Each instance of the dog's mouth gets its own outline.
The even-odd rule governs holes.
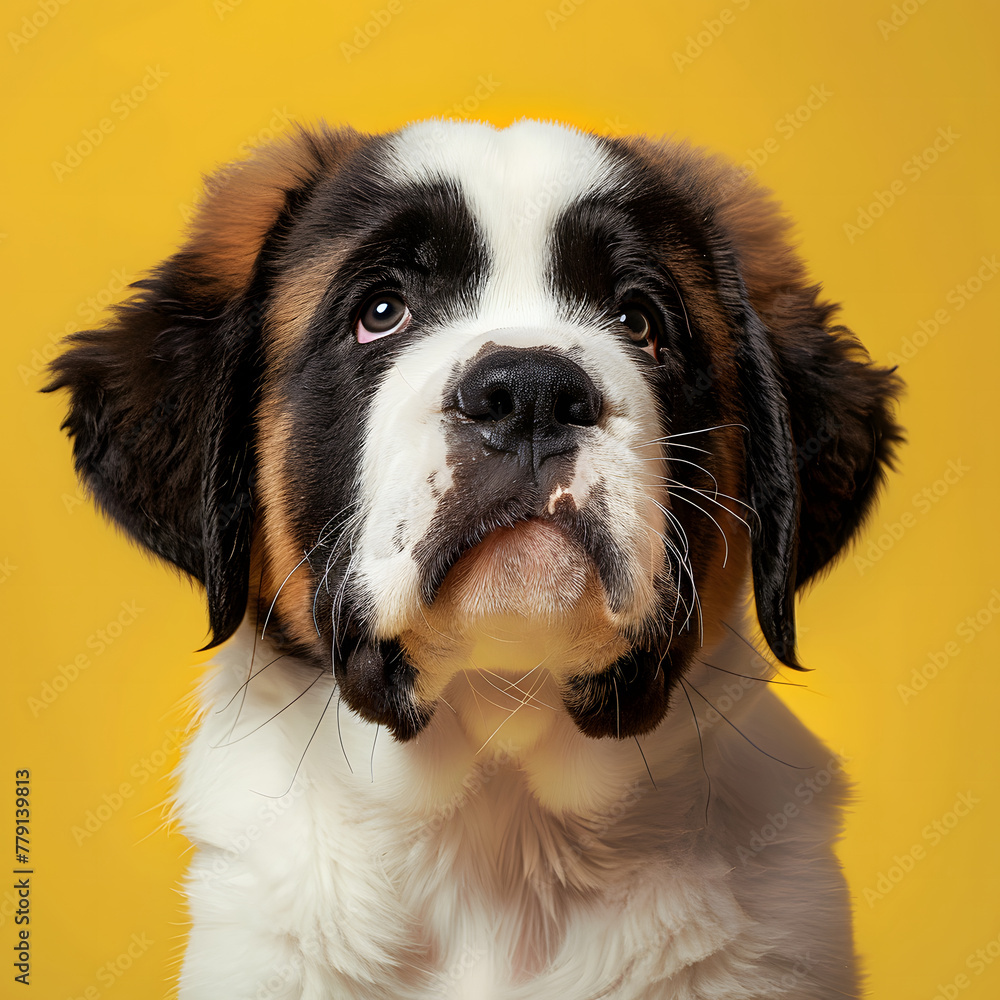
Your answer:
[[[465,525],[448,540],[436,539],[433,551],[419,549],[413,554],[423,566],[421,597],[429,609],[464,597],[465,610],[477,617],[490,610],[501,614],[504,610],[529,618],[572,612],[588,585],[599,587],[605,604],[614,612],[623,602],[620,558],[604,521],[593,512],[580,511],[569,491],[556,490],[548,497],[526,496],[509,503]]]
[[[479,532],[456,545],[443,560],[439,569],[440,581],[435,586],[431,603],[454,604],[460,602],[469,621],[486,615],[514,614],[526,618],[546,618],[573,610],[581,599],[589,576],[596,572],[596,563],[583,547],[578,533],[571,533],[550,518],[530,517],[511,524],[500,524],[479,536]]]
[[[648,729],[666,710],[662,652],[649,647],[647,625],[662,603],[663,584],[652,561],[648,580],[635,551],[624,548],[600,483],[593,484],[579,505],[570,488],[550,482],[542,489],[529,485],[515,498],[509,489],[485,511],[472,491],[444,495],[426,536],[410,551],[419,569],[420,607],[396,634],[375,640],[356,635],[356,648],[344,648],[338,671],[346,701],[369,719],[387,724],[398,739],[410,739],[425,727],[442,699],[467,723],[454,691],[471,672],[492,678],[547,677],[575,724],[589,736],[625,736]],[[473,704],[470,713],[483,712]]]
[[[646,731],[659,721],[667,707],[663,652],[645,647],[612,610],[614,559],[601,551],[601,540],[578,511],[565,511],[559,516],[547,511],[513,520],[482,521],[442,551],[426,606],[396,638],[360,642],[344,659],[338,674],[347,702],[371,720],[385,724],[398,740],[412,739],[426,727],[442,699],[476,738],[493,738],[493,729],[509,738],[514,731],[503,717],[493,726],[479,703],[467,705],[456,694],[475,684],[461,679],[471,670],[499,683],[517,684],[517,678],[533,677],[532,686],[545,683],[585,735],[623,737]],[[520,712],[516,735],[522,743],[536,738],[545,726],[545,711]]]

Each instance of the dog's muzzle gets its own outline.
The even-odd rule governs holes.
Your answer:
[[[577,725],[590,735],[619,735],[643,729],[664,711],[661,652],[640,651],[640,632],[658,606],[657,560],[650,551],[649,502],[642,480],[648,469],[635,441],[649,440],[634,429],[638,406],[622,394],[622,371],[599,372],[594,357],[587,363],[573,347],[537,343],[537,331],[503,330],[494,334],[503,344],[484,337],[475,352],[454,366],[419,433],[441,436],[445,455],[427,478],[435,509],[420,535],[405,549],[415,570],[420,603],[395,630],[367,638],[362,624],[342,647],[338,675],[346,700],[373,721],[385,722],[399,739],[411,738],[425,726],[452,679],[471,670],[518,672],[544,662]]]

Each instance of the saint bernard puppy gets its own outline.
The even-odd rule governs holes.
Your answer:
[[[686,144],[599,137],[528,120],[507,128],[434,120],[384,135],[305,128],[212,176],[186,244],[144,279],[103,329],[73,335],[48,388],[68,388],[77,469],[103,511],[142,545],[204,584],[216,656],[180,770],[175,813],[197,849],[186,886],[193,926],[178,986],[182,1000],[551,1000],[733,1000],[859,997],[847,888],[833,851],[845,789],[842,761],[805,730],[773,692],[775,661],[796,669],[795,595],[848,544],[869,512],[901,434],[891,415],[898,379],[872,361],[808,280],[775,202],[743,172]]]

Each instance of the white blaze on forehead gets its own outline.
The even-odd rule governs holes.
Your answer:
[[[489,275],[481,302],[480,316],[497,326],[550,323],[557,315],[557,304],[546,281],[551,265],[553,225],[562,213],[584,195],[613,186],[618,174],[615,163],[595,138],[564,126],[523,120],[501,131],[480,123],[439,121],[419,122],[393,138],[389,172],[401,181],[432,183],[446,180],[458,185],[487,243],[490,256]]]

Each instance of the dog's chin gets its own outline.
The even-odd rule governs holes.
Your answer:
[[[432,617],[442,614],[475,627],[487,621],[496,623],[509,619],[513,629],[527,628],[531,631],[536,624],[553,624],[577,611],[587,592],[597,581],[593,561],[561,528],[549,521],[530,519],[511,526],[499,527],[458,559],[446,576],[431,610]]]
[[[558,525],[543,519],[533,519],[498,528],[462,555],[449,570],[432,605],[424,609],[418,624],[399,637],[408,660],[415,668],[414,696],[421,706],[432,706],[439,700],[465,702],[455,691],[475,688],[478,676],[506,678],[502,683],[520,685],[520,678],[531,678],[524,690],[544,684],[556,706],[562,697],[555,692],[569,689],[571,679],[601,673],[627,653],[630,645],[620,624],[611,612],[596,564],[580,543]]]
[[[620,724],[618,707],[628,702],[632,692],[649,683],[648,671],[636,660],[636,625],[611,610],[596,558],[587,551],[585,537],[542,517],[497,527],[461,553],[449,567],[433,601],[413,615],[408,626],[395,635],[343,643],[334,666],[345,702],[365,719],[385,725],[399,741],[417,737],[445,702],[470,739],[483,746],[499,737],[525,747],[537,741],[559,717],[568,718],[588,736],[627,735]],[[499,712],[483,709],[489,701]],[[666,704],[653,706],[661,716]]]

